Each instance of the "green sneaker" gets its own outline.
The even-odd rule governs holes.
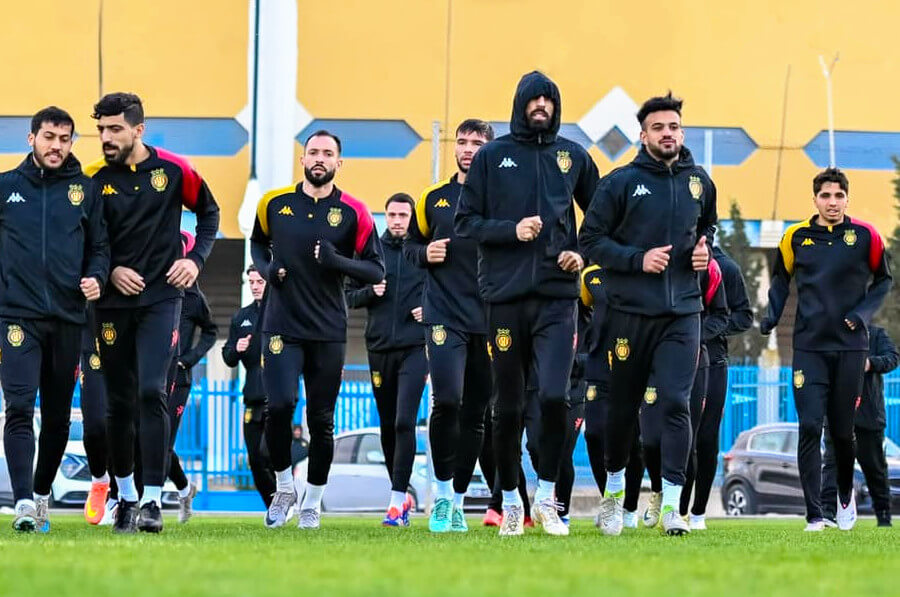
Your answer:
[[[429,521],[429,531],[439,533],[447,532],[451,530],[451,516],[452,504],[450,499],[440,498],[435,501]]]
[[[467,522],[463,510],[460,508],[453,508],[451,515],[451,523],[450,530],[453,532],[459,532],[463,533],[468,531]]]

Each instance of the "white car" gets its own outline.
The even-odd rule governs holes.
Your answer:
[[[385,509],[389,501],[391,486],[380,441],[380,430],[376,426],[342,433],[335,438],[334,457],[322,503],[323,511],[379,511]],[[414,510],[423,511],[427,487],[430,479],[426,451],[428,437],[426,427],[418,427],[416,433],[417,448],[408,491],[414,500]],[[484,479],[480,469],[476,466],[466,496],[465,509],[484,509],[490,500],[491,491]],[[301,497],[305,486],[308,458],[295,465],[294,471],[295,482]]]

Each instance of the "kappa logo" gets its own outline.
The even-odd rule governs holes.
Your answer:
[[[17,192],[12,192],[14,193],[10,194],[5,203],[19,203],[26,202],[24,198],[21,194]]]
[[[433,205],[437,208],[445,208],[450,207],[450,204],[447,199],[443,198],[441,198]]]
[[[801,244],[801,246],[810,246],[815,245],[814,241],[813,240],[809,238],[805,238]]]
[[[509,157],[504,157],[500,164],[499,163],[499,168],[518,168],[516,162]]]
[[[106,196],[119,194],[111,184],[105,184],[102,188],[101,195]]]
[[[245,319],[240,325],[240,327],[252,327],[252,323],[249,319]]]
[[[644,184],[639,184],[633,193],[632,197],[639,197],[653,194]]]
[[[286,205],[285,205],[277,212],[279,215],[294,216],[294,214],[290,206]]]
[[[601,285],[601,281],[599,277],[593,277],[590,282],[591,285]]]

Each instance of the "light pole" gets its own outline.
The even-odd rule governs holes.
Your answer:
[[[826,82],[828,119],[829,139],[829,164],[832,168],[836,167],[834,133],[833,95],[832,86],[832,76],[833,70],[839,58],[839,53],[836,53],[830,65],[827,66],[822,56],[819,56],[819,60]]]

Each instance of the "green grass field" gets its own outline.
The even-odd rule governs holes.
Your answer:
[[[524,537],[502,539],[470,518],[471,531],[466,535],[430,535],[421,516],[407,529],[382,529],[377,518],[324,517],[320,532],[302,532],[293,526],[274,531],[263,528],[261,517],[198,517],[181,527],[168,515],[163,535],[113,536],[108,528],[89,527],[76,515],[54,515],[51,535],[15,535],[8,516],[0,517],[0,595],[21,597],[74,595],[100,597],[264,595],[375,595],[386,597],[405,595],[541,595],[551,597],[575,595],[630,596],[650,595],[770,596],[845,595],[900,595],[900,533],[895,529],[876,529],[873,520],[862,520],[850,534],[832,530],[819,534],[804,534],[801,520],[709,521],[710,531],[683,538],[667,538],[652,530],[627,531],[619,538],[602,537],[589,520],[574,520],[570,538],[549,537],[532,528]]]

